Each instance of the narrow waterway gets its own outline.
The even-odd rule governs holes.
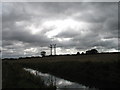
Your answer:
[[[52,84],[56,86],[57,88],[57,90],[63,90],[63,87],[65,89],[66,88],[68,90],[70,88],[79,88],[81,90],[97,90],[99,89],[91,88],[87,87],[81,84],[80,84],[66,80],[55,76],[47,73],[43,73],[36,70],[35,70],[28,68],[24,68],[24,70],[28,71],[33,74],[35,75],[39,75],[40,76],[43,81],[44,79],[45,84],[48,85]]]

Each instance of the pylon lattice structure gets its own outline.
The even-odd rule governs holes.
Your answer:
[[[56,55],[56,44],[50,44],[50,55],[52,55],[52,50],[54,47],[54,55]]]
[[[52,44],[50,44],[50,55],[52,55]]]
[[[54,51],[54,55],[56,55],[56,44],[53,44]]]

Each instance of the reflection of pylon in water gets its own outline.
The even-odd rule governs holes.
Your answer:
[[[56,55],[56,44],[50,44],[50,55],[52,55],[52,48],[54,48],[54,55]]]

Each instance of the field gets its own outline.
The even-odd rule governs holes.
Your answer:
[[[109,88],[113,89],[114,90],[116,88],[120,88],[120,60],[118,55],[120,54],[116,53],[111,53],[113,54],[107,53],[109,54],[104,54],[86,55],[75,55],[69,56],[71,55],[61,56],[50,56],[44,57],[24,58],[16,60],[3,60],[4,63],[6,61],[13,65],[19,64],[22,67],[26,67],[30,68],[35,69],[42,72],[47,72],[57,76],[60,77],[64,78],[68,80],[78,82],[78,83],[86,85],[86,86],[99,88],[101,90],[105,90]],[[4,71],[4,68],[3,69]]]

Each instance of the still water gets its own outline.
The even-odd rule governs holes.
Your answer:
[[[33,74],[35,75],[39,75],[40,76],[43,81],[44,79],[44,81],[46,85],[50,85],[52,83],[54,85],[56,85],[57,89],[58,90],[63,90],[63,88],[68,90],[72,88],[78,88],[80,90],[97,90],[99,89],[91,88],[87,87],[81,84],[80,84],[66,80],[55,76],[47,73],[43,73],[36,70],[35,70],[28,68],[24,68],[24,70],[28,71]]]

